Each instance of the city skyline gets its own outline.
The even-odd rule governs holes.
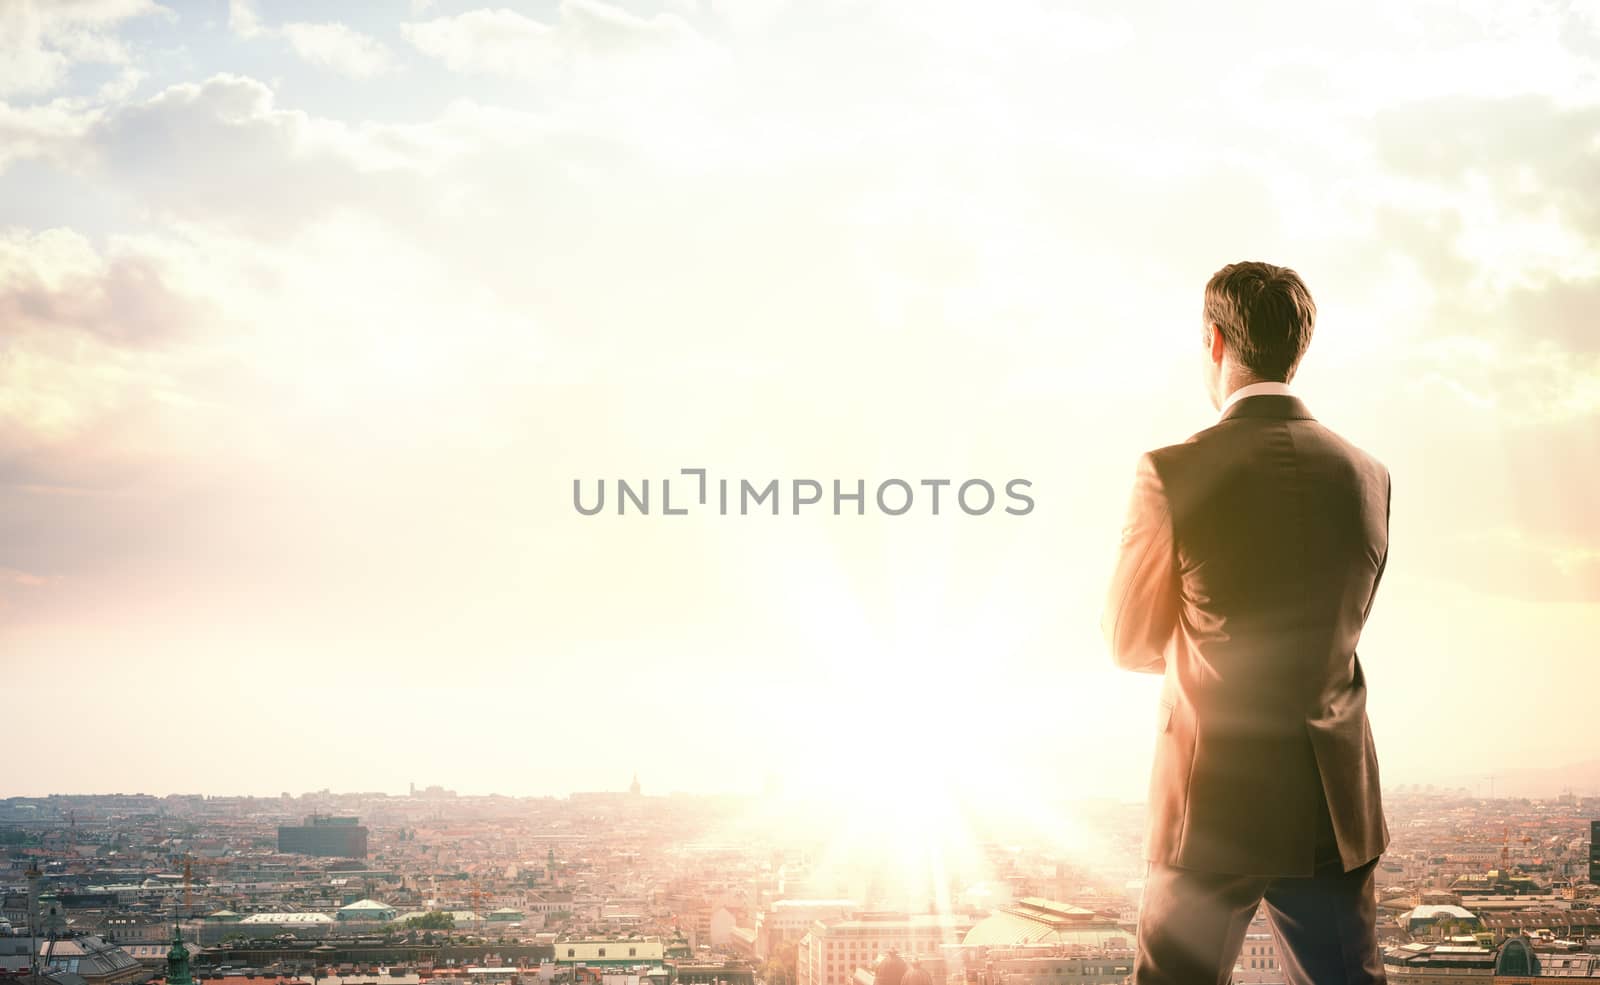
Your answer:
[[[461,789],[446,783],[409,781],[400,789],[365,787],[267,791],[239,789],[197,789],[51,790],[41,793],[19,793],[0,789],[0,799],[29,799],[88,796],[128,796],[275,799],[308,797],[322,795],[346,796],[365,795],[396,797],[442,794],[452,796],[538,800],[567,799],[589,795],[631,793],[630,784],[641,779],[634,773],[628,783],[608,785],[602,781],[584,786],[515,792],[496,789]],[[1587,797],[1600,795],[1600,760],[1589,760],[1552,769],[1544,768],[1485,774],[1442,774],[1434,781],[1403,781],[1387,786],[1398,794],[1459,795],[1482,800],[1545,800],[1568,795]],[[777,798],[803,791],[785,790],[781,778],[774,774],[760,778],[753,785],[703,789],[643,787],[636,793],[645,797],[701,797],[747,799]],[[1088,790],[1066,790],[1052,799],[1062,803],[1085,802],[1137,802],[1141,797],[1127,797]]]
[[[1143,797],[1159,683],[1116,673],[1097,623],[1136,457],[1215,421],[1201,387],[1200,290],[1224,262],[1257,257],[1296,268],[1319,303],[1317,330],[1294,388],[1321,419],[1387,463],[1394,477],[1391,561],[1360,647],[1383,778],[1391,786],[1585,764],[1573,737],[1600,632],[1600,357],[1590,325],[1600,294],[1600,218],[1591,201],[1600,95],[1600,20],[1575,4],[1365,2],[1283,18],[1275,5],[847,3],[393,1],[360,5],[99,0],[0,8],[0,655],[12,725],[34,748],[0,792],[402,789],[412,779],[509,794],[579,790],[638,771],[650,790],[759,790],[768,774],[828,802],[996,799],[1024,818],[1066,797]],[[571,507],[574,477],[662,477],[686,467],[757,478],[1028,478],[1029,514],[585,517]]]
[[[913,835],[916,806],[857,801],[833,806],[826,825],[793,810],[756,811],[719,797],[640,797],[631,789],[518,802],[424,788],[399,796],[316,792],[292,798],[98,795],[0,799],[0,976],[25,980],[34,955],[50,985],[316,985],[813,985],[1128,985],[1147,887],[1139,848],[1138,804],[1086,804],[1080,838],[1071,843],[1038,831],[977,830],[965,854],[923,854]],[[1599,797],[1566,795],[1532,801],[1398,790],[1385,802],[1397,836],[1375,873],[1376,925],[1385,972],[1398,985],[1424,985],[1439,979],[1515,985],[1537,961],[1544,975],[1574,982],[1600,978]],[[1295,963],[1264,912],[1256,914],[1244,936],[1230,980],[1237,985],[1285,985]],[[840,848],[880,815],[903,842],[854,853]]]

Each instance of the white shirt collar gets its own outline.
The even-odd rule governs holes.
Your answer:
[[[1223,403],[1220,412],[1225,414],[1232,405],[1243,398],[1258,395],[1293,395],[1287,383],[1275,381],[1263,381],[1250,384],[1239,388],[1230,393]]]

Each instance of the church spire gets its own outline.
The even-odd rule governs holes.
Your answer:
[[[167,968],[166,981],[167,985],[195,985],[190,969],[190,954],[183,941],[180,928],[175,919],[174,926],[174,936],[167,957]]]

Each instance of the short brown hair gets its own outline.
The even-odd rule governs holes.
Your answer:
[[[1305,284],[1293,269],[1258,261],[1229,264],[1215,273],[1206,284],[1203,315],[1205,325],[1215,324],[1223,335],[1226,348],[1237,361],[1261,380],[1289,381],[1312,338],[1317,308]]]

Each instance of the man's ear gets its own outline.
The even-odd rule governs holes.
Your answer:
[[[1208,335],[1211,358],[1213,362],[1220,363],[1225,350],[1223,334],[1217,325],[1212,324],[1208,326]]]

